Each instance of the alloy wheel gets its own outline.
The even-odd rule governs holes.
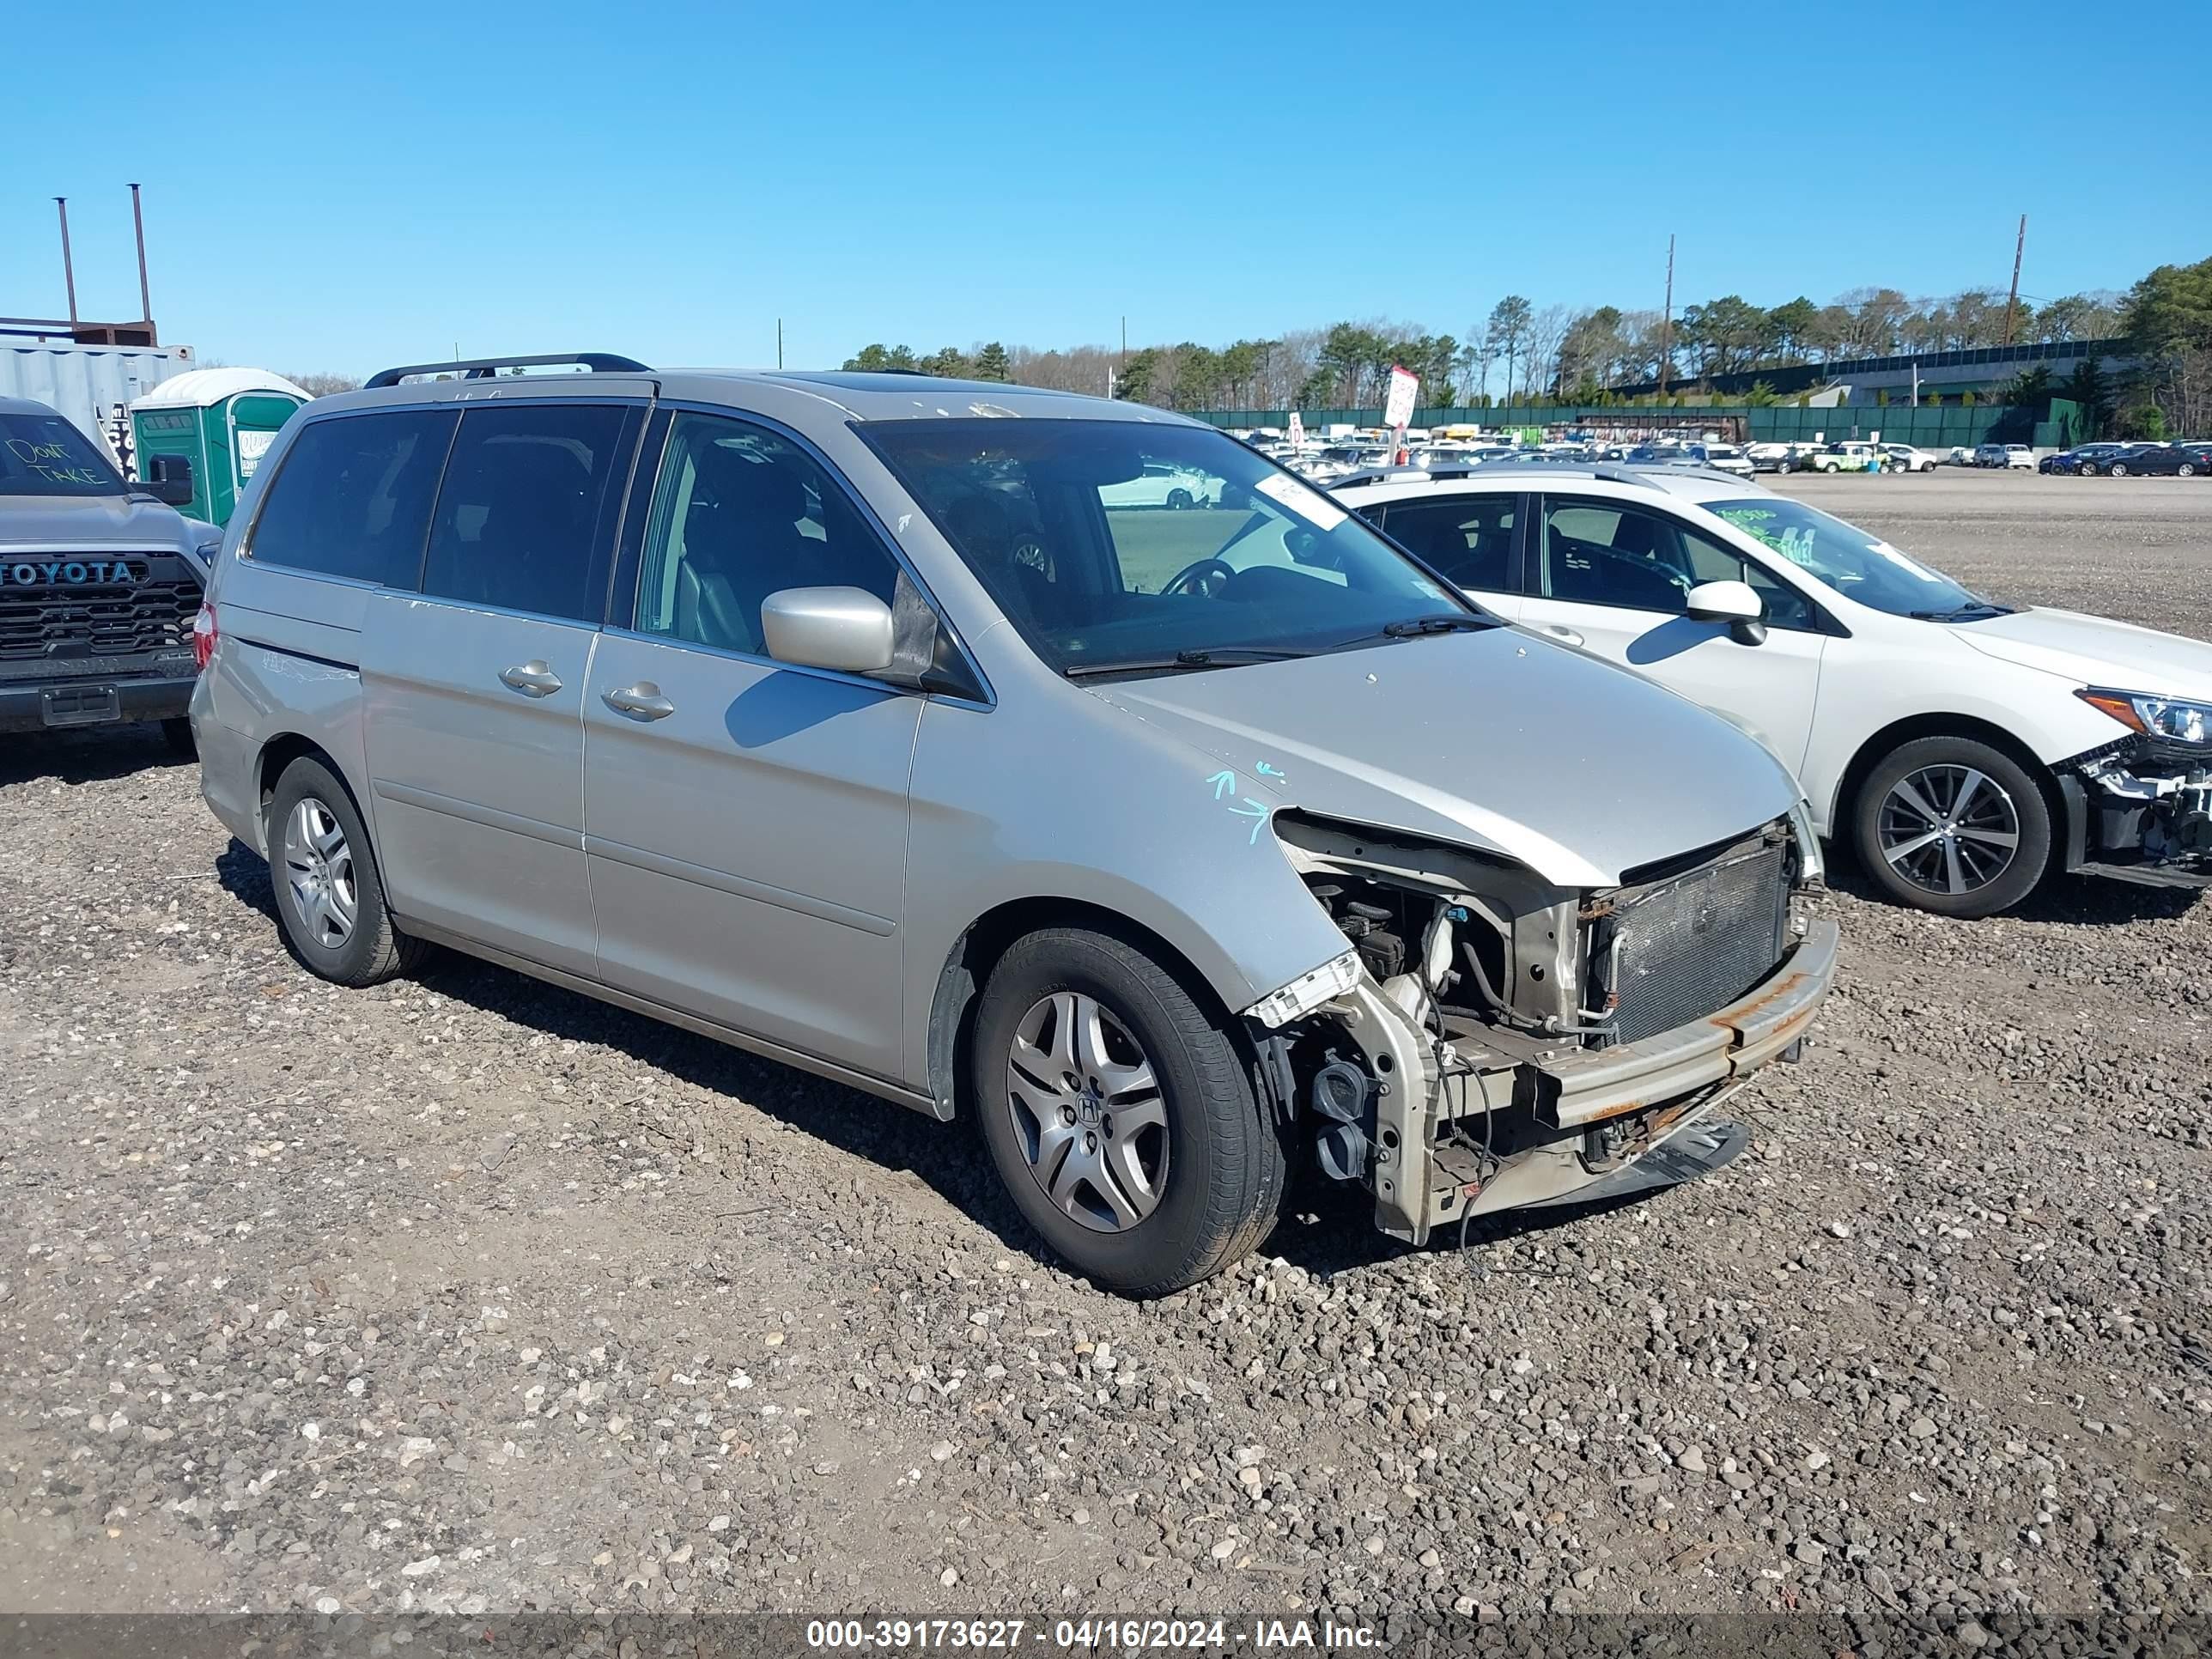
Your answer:
[[[1006,1078],[1008,1107],[1020,1151],[1036,1184],[1055,1208],[1091,1231],[1115,1234],[1134,1227],[1152,1213],[1164,1196],[1171,1150],[1166,1103],[1152,1060],[1125,1024],[1098,1000],[1083,993],[1060,990],[1038,999],[1021,1018],[1010,1048]]]
[[[1913,772],[1893,784],[1882,803],[1879,828],[1881,854],[1901,878],[1928,892],[1954,896],[1974,892],[2005,873],[2016,856],[2021,829],[2018,811],[2009,793],[1987,774],[1962,764],[1937,764]]]
[[[287,819],[283,840],[284,877],[290,891],[294,913],[312,941],[325,949],[338,950],[352,936],[357,921],[359,896],[352,851],[338,821],[321,799],[306,795],[295,804]]]

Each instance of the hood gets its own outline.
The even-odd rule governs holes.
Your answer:
[[[1752,738],[1688,701],[1624,670],[1503,627],[1480,633],[1436,635],[1314,657],[1092,686],[1095,694],[1215,758],[1234,778],[1218,792],[1509,857],[1562,887],[1616,885],[1623,872],[1730,838],[1790,811],[1800,793],[1781,764]]]
[[[2001,660],[2048,672],[2081,685],[2096,685],[2174,697],[2212,701],[2212,645],[2118,621],[2060,610],[2036,608],[1971,623],[1942,624],[1973,649]]]
[[[77,497],[0,495],[0,548],[32,547],[53,550],[102,547],[137,550],[183,552],[221,532],[186,520],[175,509],[149,498],[119,495]]]

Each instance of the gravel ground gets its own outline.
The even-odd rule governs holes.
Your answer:
[[[1040,1261],[968,1137],[834,1086],[465,959],[366,994],[310,980],[279,946],[264,866],[217,829],[155,737],[117,732],[0,748],[0,1610],[630,1608],[1297,1613],[1326,1608],[1391,1630],[1491,1610],[1863,1612],[1998,1631],[2009,1613],[2202,1613],[2212,1522],[2206,1221],[2212,907],[2172,893],[2067,882],[2008,919],[1949,924],[1837,890],[1848,967],[1806,1064],[1773,1073],[1748,1109],[1753,1150],[1717,1177],[1636,1205],[1486,1231],[1465,1252],[1398,1249],[1328,1193],[1224,1280],[1150,1306],[1106,1297]],[[1998,594],[2093,607],[2212,635],[2212,486],[1947,476],[1792,483]]]

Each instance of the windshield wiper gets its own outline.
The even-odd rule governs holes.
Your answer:
[[[1977,602],[1947,611],[1915,610],[1907,613],[1912,619],[1943,622],[1977,620],[2014,614],[2011,607],[1983,601]]]
[[[1440,613],[1396,621],[1387,624],[1378,631],[1388,637],[1413,637],[1450,632],[1482,630],[1496,625],[1489,619],[1466,613]]]
[[[1406,639],[1463,631],[1484,631],[1499,625],[1492,617],[1455,612],[1432,614],[1394,621],[1370,632],[1337,641],[1330,649],[1338,650],[1376,639]]]
[[[1168,658],[1075,664],[1062,669],[1063,676],[1070,679],[1121,673],[1165,672],[1249,665],[1304,657],[1314,653],[1298,649],[1251,647],[1224,647],[1180,651]]]

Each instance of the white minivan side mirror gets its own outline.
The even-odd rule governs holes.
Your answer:
[[[768,655],[781,662],[856,674],[875,674],[890,666],[894,653],[894,621],[890,607],[875,595],[853,586],[790,587],[769,594],[762,604],[762,628]]]

